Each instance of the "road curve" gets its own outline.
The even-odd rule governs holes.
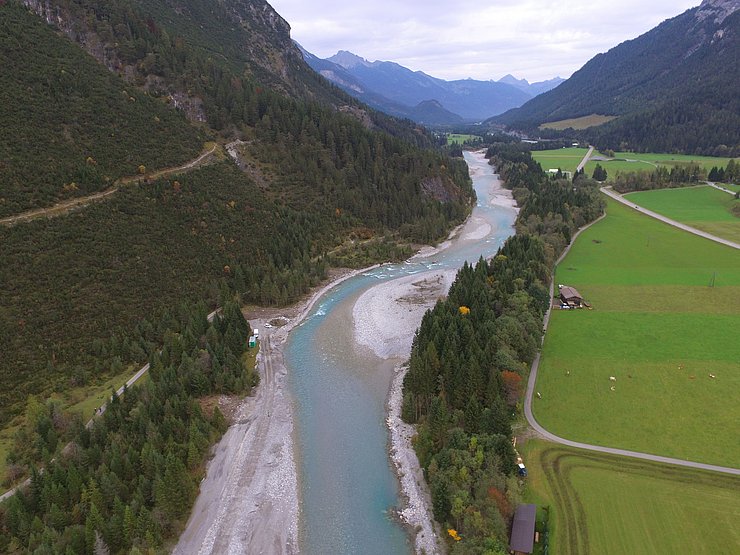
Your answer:
[[[676,221],[642,207],[628,200],[608,187],[601,187],[601,192],[623,204],[658,220],[688,232],[713,241],[736,249],[740,249],[740,244],[711,234]]]
[[[544,438],[555,443],[577,448],[598,452],[646,460],[659,463],[671,464],[686,467],[717,472],[734,475],[740,475],[740,469],[720,466],[628,450],[584,443],[566,439],[549,432],[536,421],[532,411],[532,397],[534,393],[541,354],[541,348],[533,360],[527,385],[524,403],[524,412],[529,425]],[[598,219],[583,227],[573,236],[570,243],[555,263],[556,267],[568,253],[580,233],[604,218],[607,214],[603,214]],[[550,305],[543,320],[543,343],[549,321],[554,295],[554,274],[550,286]],[[601,191],[612,197],[602,187]]]

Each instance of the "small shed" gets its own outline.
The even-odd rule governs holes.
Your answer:
[[[530,554],[533,552],[535,533],[536,511],[536,505],[532,504],[527,504],[523,505],[519,505],[516,510],[513,521],[510,544],[510,548],[515,555],[524,554]]]
[[[250,336],[248,340],[248,344],[249,348],[257,347],[256,346],[256,338],[253,334],[252,336]]]
[[[560,298],[562,303],[571,307],[580,307],[583,302],[583,298],[580,294],[575,288],[568,286],[560,286]]]

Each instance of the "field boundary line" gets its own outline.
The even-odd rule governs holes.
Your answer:
[[[658,213],[652,211],[638,205],[626,199],[621,195],[613,190],[609,187],[601,187],[600,191],[615,200],[646,215],[682,230],[712,241],[740,250],[740,244],[730,240],[719,237],[671,219]]]
[[[596,452],[622,456],[690,468],[740,476],[740,468],[735,468],[709,464],[617,448],[596,445],[570,440],[553,434],[540,425],[535,418],[532,411],[532,398],[534,393],[542,349],[548,325],[554,297],[555,274],[554,270],[568,253],[581,233],[607,216],[606,212],[592,222],[580,228],[573,236],[569,244],[557,260],[553,269],[553,274],[550,285],[550,297],[549,306],[543,320],[543,333],[539,350],[536,354],[531,366],[524,402],[524,412],[528,423],[542,438],[555,443],[572,447]],[[617,193],[608,194],[602,187],[601,191],[610,196]],[[739,244],[736,248],[740,248]]]

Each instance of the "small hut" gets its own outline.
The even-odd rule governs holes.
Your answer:
[[[513,521],[510,544],[511,551],[516,555],[530,554],[533,552],[535,533],[536,511],[536,505],[532,504],[519,505],[516,510]]]
[[[560,286],[560,290],[559,290],[561,302],[562,304],[571,308],[577,308],[583,306],[583,298],[580,294],[575,288],[568,286]]]

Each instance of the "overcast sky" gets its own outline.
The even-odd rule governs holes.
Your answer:
[[[700,4],[699,0],[371,0],[267,0],[291,25],[293,38],[309,51],[323,59],[341,50],[348,50],[369,60],[388,60],[447,80],[471,77],[479,80],[498,79],[508,73],[533,82],[560,76],[567,78],[597,53],[604,52],[623,41],[635,38],[664,21]]]

